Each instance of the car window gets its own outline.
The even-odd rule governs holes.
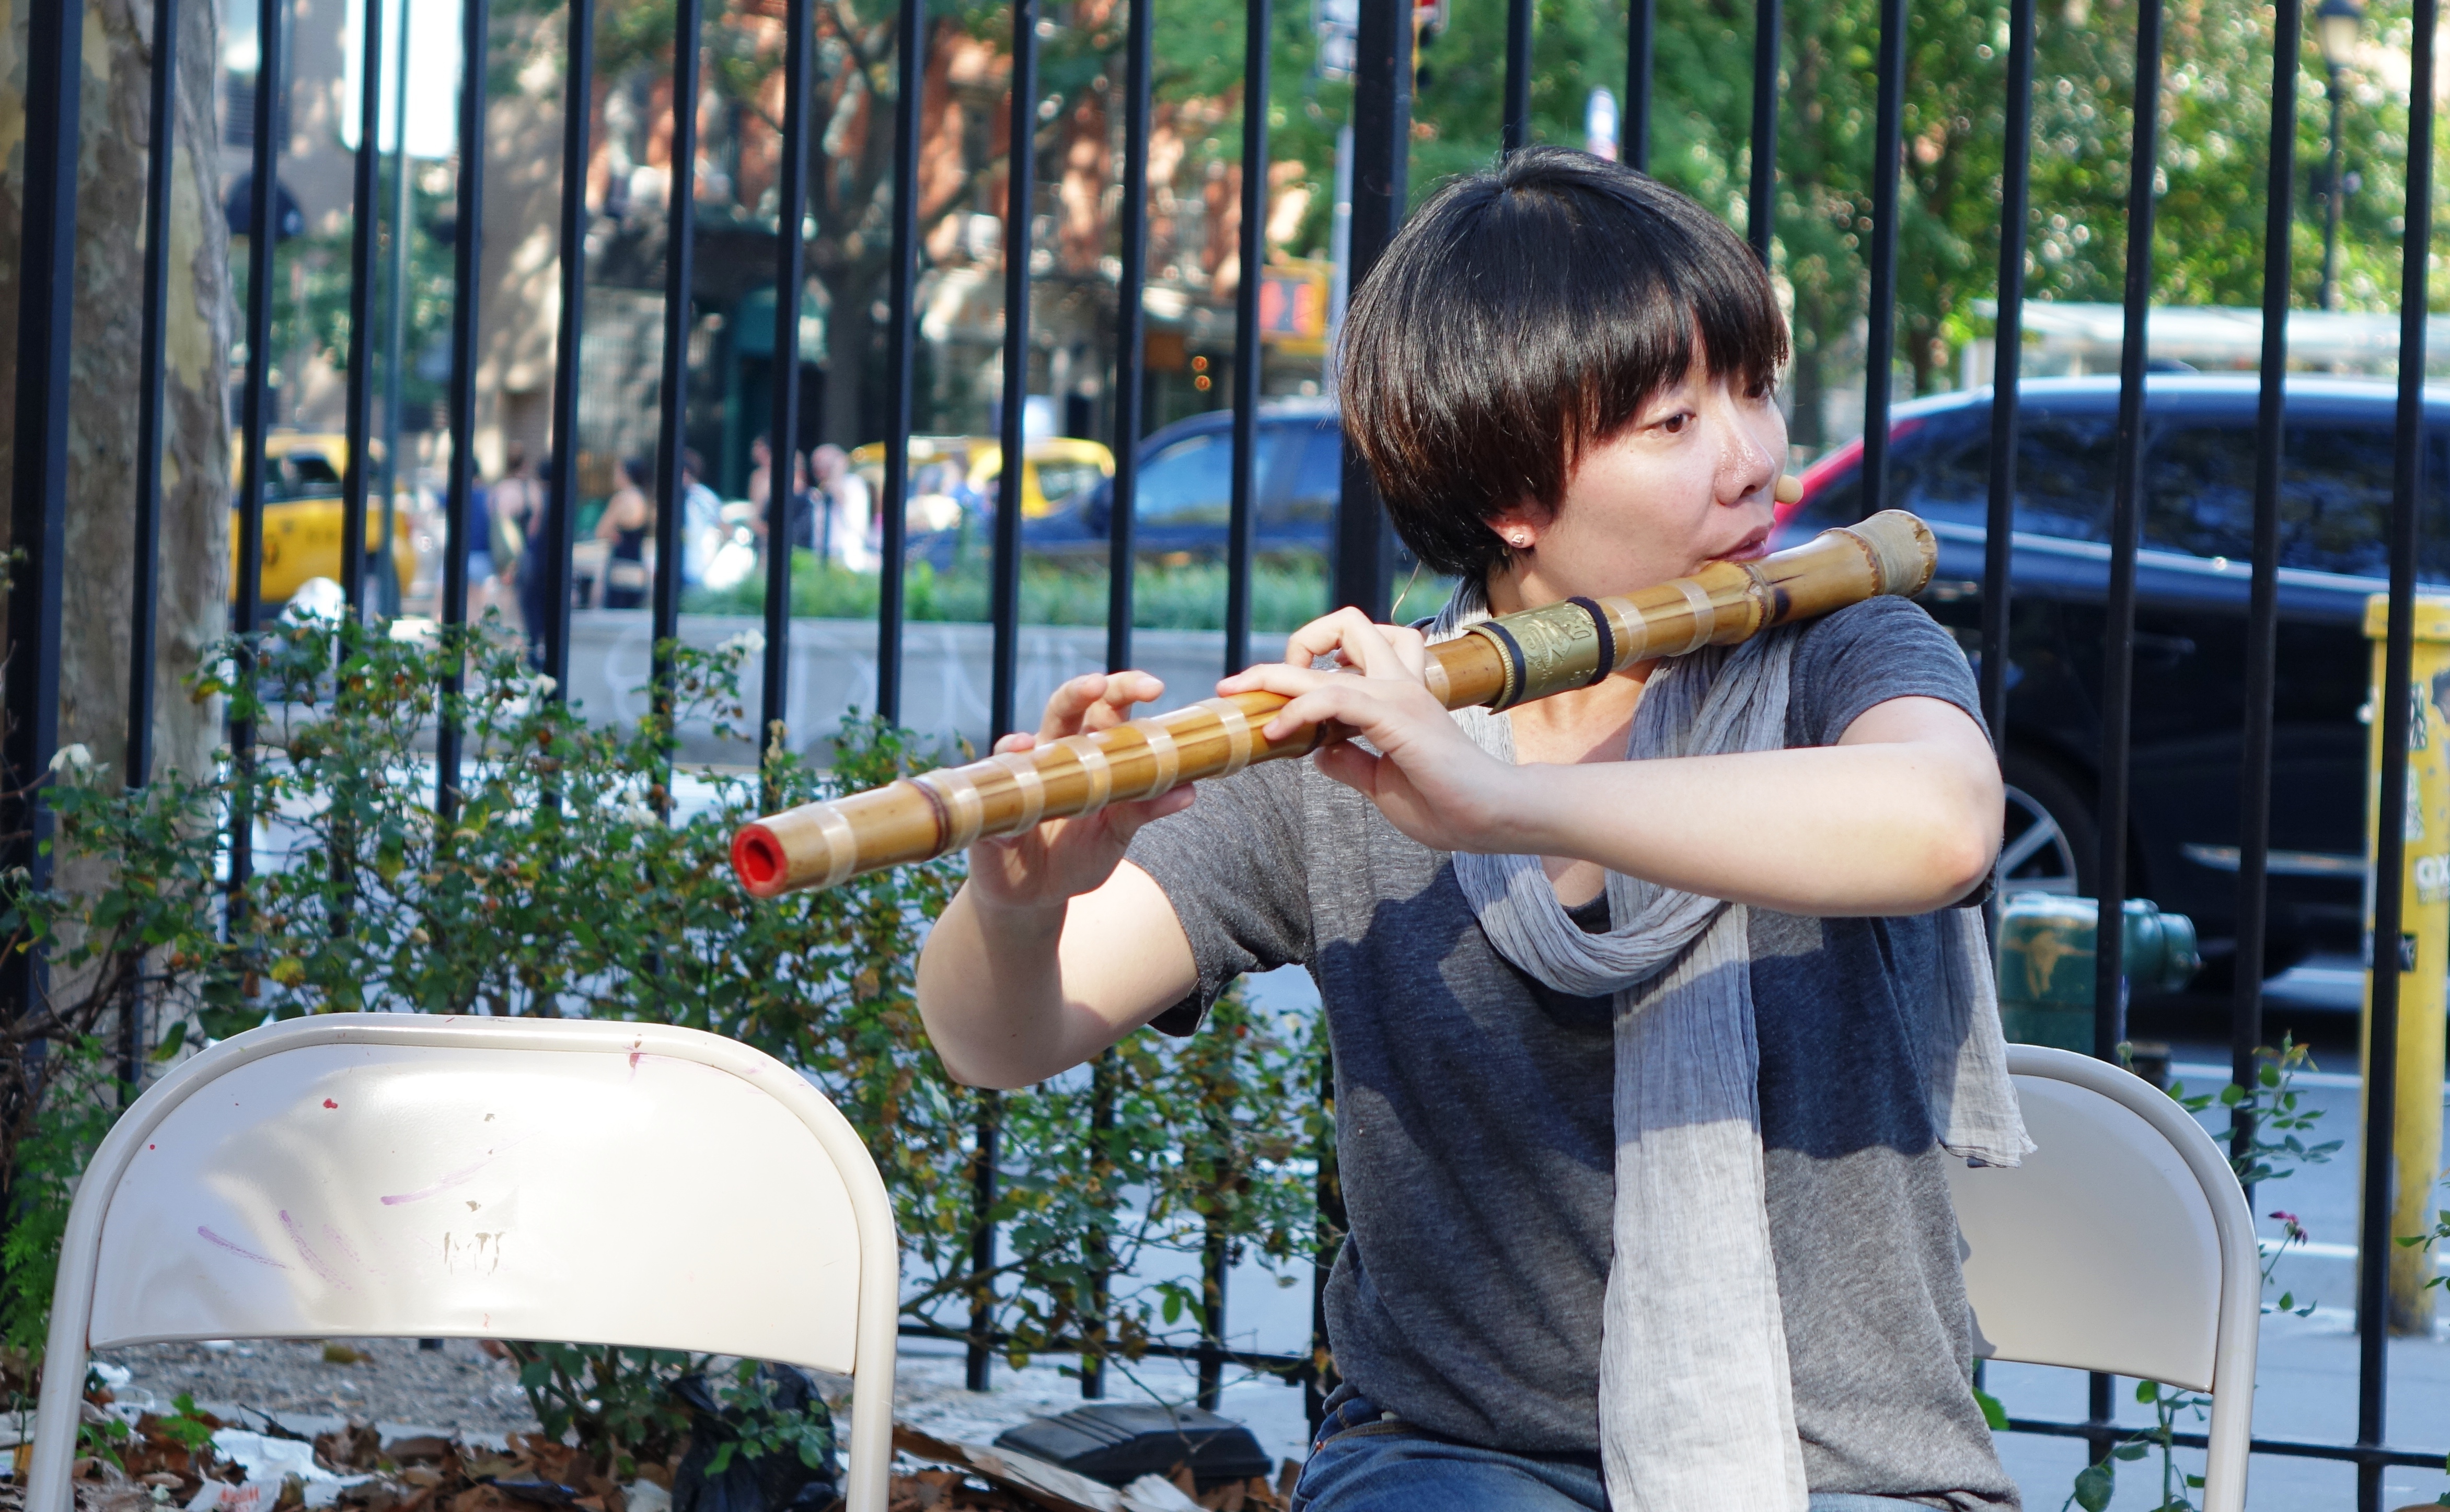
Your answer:
[[[2108,541],[2115,476],[2115,419],[2111,414],[2073,414],[2028,410],[2018,416],[2016,530],[2091,542]]]
[[[1261,433],[1268,441],[1299,442],[1292,480],[1262,511],[1262,523],[1274,527],[1313,524],[1332,525],[1342,493],[1342,436],[1339,427],[1329,424],[1275,427]]]
[[[2350,424],[2323,421],[2293,423],[2286,428],[2281,482],[2279,563],[2286,567],[2354,575],[2383,576],[2388,569],[2386,530],[2394,487],[2394,428],[2389,422]],[[2250,559],[2257,459],[2255,428],[2243,420],[2178,425],[2160,435],[2147,457],[2147,544],[2202,556]],[[2429,580],[2440,581],[2450,566],[2450,484],[2440,466],[2441,436],[2431,438],[2420,541],[2420,571]]]
[[[2028,409],[2019,417],[2018,470],[2015,530],[2090,541],[2106,541],[2114,468],[2114,420],[2109,416]],[[1897,436],[1891,454],[1889,495],[1895,505],[1930,520],[1978,526],[1987,522],[1991,465],[1988,411],[1975,411]],[[1861,509],[1859,473],[1853,473],[1820,491],[1807,513],[1793,519],[1781,537],[1790,543],[1804,539],[1811,531],[1854,522]]]
[[[1137,485],[1137,516],[1143,524],[1167,527],[1229,526],[1231,518],[1234,448],[1231,433],[1221,431],[1190,436],[1169,444],[1141,465]],[[1257,466],[1263,480],[1279,435],[1278,428],[1263,427],[1259,432]]]
[[[1035,465],[1040,492],[1050,507],[1061,505],[1085,490],[1093,488],[1105,477],[1103,470],[1094,462],[1082,460],[1041,460]]]

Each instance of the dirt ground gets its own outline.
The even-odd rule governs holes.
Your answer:
[[[339,1417],[492,1439],[538,1426],[511,1363],[484,1355],[474,1341],[455,1339],[431,1351],[409,1339],[339,1339],[328,1341],[251,1340],[233,1343],[175,1343],[97,1351],[93,1358],[132,1371],[130,1386],[119,1393],[124,1400],[143,1401],[135,1393],[147,1392],[165,1409],[185,1392],[204,1405],[244,1405],[279,1417],[284,1413]]]

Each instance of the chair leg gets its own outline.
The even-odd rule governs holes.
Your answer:
[[[72,1512],[70,1476],[78,1429],[81,1425],[87,1357],[80,1326],[65,1329],[55,1317],[45,1363],[29,1464],[27,1468],[25,1512]]]

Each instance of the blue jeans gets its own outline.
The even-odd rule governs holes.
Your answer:
[[[1451,1442],[1383,1416],[1371,1403],[1356,1396],[1344,1403],[1324,1421],[1292,1499],[1293,1512],[1605,1512],[1609,1505],[1596,1454],[1517,1454]],[[1873,1495],[1814,1493],[1809,1512],[1930,1512],[1922,1504]]]

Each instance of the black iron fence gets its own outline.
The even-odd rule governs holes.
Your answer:
[[[9,863],[40,880],[49,867],[35,788],[55,752],[84,0],[31,6],[4,737]],[[2138,0],[2114,498],[2108,577],[2096,888],[2101,899],[2096,1055],[2123,1039],[2120,904],[2127,890],[2129,714],[2151,273],[2163,0]],[[2263,959],[2269,835],[2283,398],[2302,17],[2288,2],[2276,9],[2236,959]],[[2035,24],[2033,0],[2008,0],[2006,132],[1980,665],[1984,708],[2004,741]],[[928,37],[923,0],[900,0],[886,311],[877,713],[899,713],[904,618],[904,505],[909,495],[922,83]],[[585,320],[585,191],[595,86],[595,0],[569,0],[546,601],[545,670],[567,687],[574,523],[578,513],[578,340]],[[652,632],[661,644],[677,632],[703,0],[675,4],[661,398],[654,477]],[[2443,1455],[2384,1442],[2386,1269],[2400,974],[2375,976],[2365,1073],[2357,1437],[2351,1444],[2256,1439],[2256,1452],[2353,1462],[2361,1507],[2378,1509],[2385,1465],[2438,1465]],[[1151,140],[1151,7],[1129,6],[1123,111],[1107,664],[1130,663]],[[2376,875],[2396,878],[2405,858],[2403,833],[2416,572],[2428,240],[2405,237]],[[255,623],[262,552],[283,0],[259,0],[233,615]],[[1414,9],[1409,0],[1360,0],[1351,129],[1354,138],[1349,276],[1357,286],[1402,223],[1412,126]],[[441,621],[466,621],[477,362],[486,68],[472,62],[460,87]],[[149,775],[165,306],[172,209],[167,152],[153,144],[145,255],[142,381],[131,404],[138,441],[127,782]],[[1862,506],[1881,508],[1888,489],[1908,0],[1879,0]],[[1247,660],[1250,631],[1269,115],[1246,107],[1233,387],[1227,669]],[[771,456],[794,456],[810,125],[810,0],[787,0],[771,395]],[[363,520],[371,484],[381,26],[362,26],[360,142],[350,262],[346,518]],[[1004,241],[1002,455],[1007,480],[1024,451],[1034,173],[1011,172]],[[1332,537],[1332,599],[1384,617],[1393,556],[1368,475],[1349,449]],[[1747,204],[1752,245],[1771,256],[1779,84],[1780,0],[1756,0]],[[994,512],[993,734],[1017,725],[1021,510]],[[2404,225],[2429,227],[2436,0],[2415,0]],[[1325,1340],[1313,1357],[1250,1355],[1225,1347],[1224,1255],[1208,1254],[1207,1342],[1191,1350],[1212,1400],[1226,1362],[1300,1375],[1316,1407]],[[788,552],[768,551],[760,708],[768,740],[781,736],[790,632]],[[1653,0],[1632,0],[1623,143],[1629,161],[1644,165],[1651,142]],[[1531,0],[1508,0],[1503,139],[1508,150],[1530,140]],[[1010,136],[1032,141],[1040,0],[1013,0]],[[2264,1040],[2258,971],[2237,971],[2231,1018],[2235,1075],[2242,1085]],[[158,0],[154,12],[151,121],[169,121],[178,8],[209,0]],[[1247,0],[1245,101],[1267,101],[1272,0]],[[370,566],[361,531],[343,527],[342,587],[353,612],[367,612],[385,569]],[[2083,1422],[2012,1422],[2012,1429],[2085,1438],[2099,1451],[2123,1432],[2113,1425],[2108,1381]],[[993,1207],[997,1175],[994,1103],[978,1129],[977,1211]],[[461,782],[458,732],[438,732],[436,804],[452,807]],[[12,1004],[30,1000],[39,954],[7,956],[0,987]],[[983,1307],[967,1333],[973,1385],[984,1385],[996,1343]],[[485,58],[489,0],[462,0],[463,57]],[[234,812],[227,836],[233,883],[247,875],[252,815]],[[2373,939],[2401,933],[2400,889],[2375,888]],[[1321,1152],[1321,1232],[1332,1232],[1337,1190],[1332,1151]],[[990,1223],[975,1233],[975,1264],[983,1284],[995,1265]],[[232,729],[236,761],[253,759],[251,732]]]

